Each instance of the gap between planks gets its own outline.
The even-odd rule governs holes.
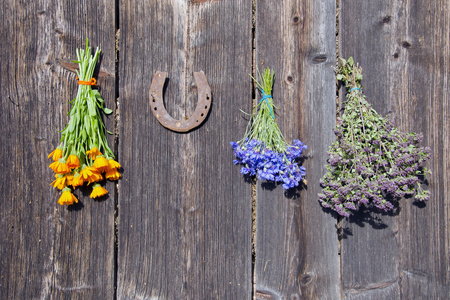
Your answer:
[[[119,69],[120,25],[120,9],[120,0],[115,0],[114,4],[115,16],[115,96],[114,125],[114,151],[117,156],[117,161],[119,161],[119,134],[120,111],[119,110],[120,104],[119,73]],[[118,201],[119,181],[114,184],[114,246],[113,261],[114,267],[113,282],[113,299],[116,300],[117,298],[118,272],[118,228],[119,205]]]

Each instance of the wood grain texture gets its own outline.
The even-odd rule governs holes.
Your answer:
[[[124,168],[124,177],[119,187],[118,299],[249,299],[251,295],[251,186],[243,181],[238,168],[232,164],[233,153],[229,142],[242,137],[246,126],[239,109],[249,111],[251,107],[251,82],[248,76],[251,71],[251,2],[243,1],[121,1],[120,72],[121,115],[120,120],[120,155]],[[202,69],[205,73],[212,90],[212,105],[209,115],[203,125],[186,134],[175,133],[161,126],[150,111],[149,92],[151,80],[156,71],[168,72],[164,100],[167,111],[176,119],[188,117],[193,112],[197,102],[197,95],[192,73]]]
[[[332,130],[335,125],[335,83],[333,69],[335,62],[335,2],[326,0],[322,1],[300,1],[290,0],[274,5],[273,1],[257,1],[256,36],[256,65],[261,71],[267,67],[273,69],[276,75],[273,96],[277,108],[277,121],[287,140],[300,139],[310,148],[304,153],[307,157],[304,163],[307,170],[307,187],[285,193],[280,184],[275,187],[269,184],[258,182],[257,197],[255,286],[256,284],[256,299],[339,299],[339,268],[338,241],[336,233],[336,219],[322,211],[317,199],[317,194],[320,190],[319,180],[324,174],[324,165],[327,159],[326,150],[333,140]]]
[[[380,114],[390,114],[395,120],[397,128],[405,132],[423,132],[425,137],[423,144],[431,147],[433,158],[425,165],[433,170],[433,175],[427,177],[432,195],[430,201],[424,205],[418,205],[411,199],[402,200],[396,214],[384,216],[373,212],[361,214],[352,222],[345,224],[349,234],[342,241],[342,278],[343,294],[346,299],[445,299],[450,295],[449,244],[450,246],[449,217],[450,200],[448,195],[449,169],[449,101],[450,7],[448,1],[436,1],[424,3],[405,1],[373,1],[365,3],[343,0],[342,4],[341,29],[341,52],[344,57],[352,56],[362,65],[364,93]]]
[[[361,210],[349,219],[342,222],[343,236],[341,247],[342,267],[342,285],[344,298],[353,299],[396,299],[399,293],[397,265],[398,253],[398,245],[396,241],[397,229],[395,219],[392,214],[388,215],[383,215],[377,211]],[[340,49],[342,57],[352,56],[363,67],[363,91],[369,101],[378,112],[382,115],[392,112],[392,105],[390,101],[389,84],[389,61],[392,56],[390,49],[389,40],[391,32],[385,17],[390,16],[389,4],[381,1],[373,1],[364,4],[347,1],[342,1],[340,21],[341,25],[340,34],[341,38]]]
[[[450,179],[449,136],[450,4],[447,0],[425,1],[341,1],[340,50],[343,57],[353,56],[363,67],[365,95],[379,113],[392,115],[401,131],[424,132],[424,144],[431,147],[434,158],[426,164],[434,173],[428,177],[432,198],[426,205],[416,205],[411,198],[403,200],[394,214],[386,215],[364,210],[342,224],[340,235],[336,235],[336,219],[322,210],[317,200],[328,147],[334,139],[332,129],[335,123],[335,81],[332,68],[335,63],[335,1],[319,0],[256,1],[256,63],[260,70],[270,66],[276,73],[274,99],[278,108],[276,117],[288,141],[298,137],[310,147],[305,151],[308,187],[287,193],[280,187],[257,183],[256,253],[253,272],[251,249],[251,185],[243,180],[238,167],[232,164],[233,154],[229,142],[243,137],[247,121],[239,110],[251,111],[252,84],[248,74],[252,72],[252,1],[184,0],[156,1],[85,1],[54,0],[20,1],[7,0],[0,3],[0,60],[0,165],[0,190],[3,197],[0,203],[0,299],[213,299],[389,299],[447,299],[450,294],[450,201],[448,193]],[[61,130],[68,121],[66,114],[77,90],[74,59],[76,48],[84,47],[86,37],[103,51],[97,78],[100,92],[109,108],[115,107],[116,79],[120,81],[119,160],[124,170],[117,197],[112,183],[105,184],[110,193],[103,202],[89,199],[90,188],[75,192],[81,203],[69,208],[56,205],[60,193],[48,185],[54,178],[46,155],[58,145]],[[152,115],[148,101],[151,79],[157,70],[169,72],[164,94],[165,109],[177,120],[189,117],[197,105],[197,94],[192,72],[204,70],[212,90],[212,108],[204,124],[187,134],[174,133],[162,127]],[[119,14],[121,31],[119,69],[115,65],[115,14]],[[115,199],[118,203],[118,262],[114,261]],[[107,128],[113,132],[114,116],[105,118]]]
[[[103,48],[102,74],[111,74],[97,81],[108,107],[114,107],[114,14],[105,8],[115,5],[110,0],[94,4],[88,1],[77,1],[75,6],[71,1],[2,1],[0,14],[2,42],[0,46],[1,67],[0,80],[0,111],[2,122],[0,137],[0,157],[2,171],[0,177],[2,200],[0,204],[0,225],[2,229],[0,235],[0,292],[2,299],[104,299],[113,297],[114,203],[112,197],[103,202],[94,202],[86,195],[76,193],[82,204],[68,209],[57,204],[60,193],[48,185],[54,178],[53,172],[49,169],[47,155],[58,145],[60,134],[57,130],[62,130],[67,122],[68,102],[75,97],[77,88],[75,77],[69,61],[76,58],[75,47],[84,47],[86,37],[90,37],[92,45],[99,45]]]
[[[428,299],[444,299],[450,297],[450,198],[449,194],[450,170],[450,23],[450,3],[446,1],[435,1],[428,3],[400,3],[394,8],[398,16],[396,35],[397,49],[400,53],[393,78],[393,100],[397,121],[401,129],[408,132],[424,132],[424,144],[431,147],[433,156],[426,166],[432,170],[433,175],[428,177],[431,199],[424,207],[405,202],[401,206],[402,210],[399,216],[400,255],[399,259],[400,289],[405,298]]]

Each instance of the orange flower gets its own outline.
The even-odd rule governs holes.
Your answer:
[[[56,171],[57,165],[60,163],[57,161],[52,162],[49,166],[56,174]]]
[[[70,205],[74,203],[78,203],[78,202],[77,198],[73,195],[70,188],[65,188],[62,190],[62,194],[58,201],[58,204],[62,205],[67,204],[65,205]]]
[[[67,165],[65,160],[63,159],[59,159],[59,160],[52,163],[49,166],[55,173],[62,174],[69,172],[69,168]]]
[[[110,169],[106,171],[105,176],[107,179],[112,180],[118,180],[121,176],[121,174],[115,169]]]
[[[67,177],[62,175],[63,174],[56,174],[55,177],[56,179],[49,185],[53,185],[54,188],[57,188],[61,190],[65,188],[66,186]]]
[[[82,186],[84,182],[83,177],[77,172],[73,175],[72,186],[75,187]]]
[[[73,154],[69,155],[69,156],[67,160],[67,164],[69,168],[79,168],[80,165],[79,160],[77,156]]]
[[[88,166],[84,166],[82,170],[80,172],[81,178],[82,176],[83,181],[91,183],[99,181],[103,179],[102,175],[98,173],[97,169],[96,169],[93,167]]]
[[[67,184],[69,186],[71,186],[73,183],[74,176],[70,174],[66,174],[64,177],[66,178]]]
[[[97,156],[94,162],[94,168],[96,168],[99,172],[103,172],[109,165],[108,160],[102,155],[98,155],[100,156]]]
[[[90,178],[89,176],[88,183],[90,184],[94,182],[97,182],[103,180],[103,176],[102,175],[98,173],[94,173]]]
[[[58,167],[57,165],[56,173],[63,174],[69,172],[69,169],[66,163],[63,159],[60,159],[59,162]]]
[[[106,171],[111,170],[117,169],[121,168],[121,165],[116,161],[112,159],[108,159],[108,168],[107,166]]]
[[[48,156],[48,158],[49,158],[53,156],[53,160],[56,161],[58,161],[61,157],[62,159],[62,156],[63,152],[61,147],[57,147],[56,149],[51,152]]]
[[[97,155],[102,155],[102,153],[97,149],[99,148],[95,147],[91,149],[87,151],[86,150],[86,155],[88,155],[90,159],[95,159]]]
[[[91,194],[90,195],[91,198],[95,198],[103,196],[107,194],[108,192],[107,190],[103,188],[100,184],[96,184],[93,186],[93,190]]]

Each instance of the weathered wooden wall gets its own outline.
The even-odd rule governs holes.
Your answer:
[[[266,0],[212,1],[203,0],[139,1],[5,1],[0,4],[1,33],[0,56],[0,154],[1,160],[0,243],[0,299],[418,299],[445,299],[450,297],[450,218],[449,177],[450,5],[447,0],[420,1],[286,0],[275,3]],[[379,112],[392,115],[402,131],[422,131],[434,157],[426,164],[433,172],[428,181],[433,196],[425,206],[415,205],[411,199],[404,199],[395,214],[382,215],[373,211],[362,211],[349,220],[340,220],[323,211],[317,201],[318,181],[323,174],[336,114],[334,69],[336,50],[344,57],[352,56],[363,66],[365,95]],[[53,180],[47,156],[58,144],[60,131],[67,121],[68,101],[74,97],[77,88],[74,69],[75,48],[84,47],[86,37],[103,51],[97,83],[108,107],[116,109],[114,116],[106,118],[108,128],[117,134],[109,138],[123,167],[123,177],[116,185],[108,183],[109,199],[93,202],[87,192],[76,192],[81,203],[68,208],[56,204],[59,193],[48,185]],[[256,204],[252,211],[252,183],[245,182],[232,162],[233,156],[229,142],[241,138],[247,122],[239,110],[250,111],[255,94],[249,74],[257,67],[276,70],[274,93],[279,124],[288,140],[299,138],[310,147],[305,151],[308,186],[292,192],[258,182],[253,198]],[[183,119],[195,110],[197,95],[192,72],[204,70],[212,90],[212,109],[204,124],[187,135],[165,130],[152,115],[148,104],[150,81],[157,70],[169,72],[164,95],[167,110],[174,118]],[[339,12],[336,28],[336,6]]]

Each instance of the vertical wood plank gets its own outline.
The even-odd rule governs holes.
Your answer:
[[[391,216],[369,213],[361,214],[352,222],[345,224],[351,234],[342,240],[342,277],[343,293],[346,299],[411,299],[428,299],[447,298],[450,293],[449,246],[450,234],[448,230],[450,200],[448,195],[449,169],[449,121],[449,83],[450,7],[448,1],[435,1],[428,3],[397,1],[390,2],[374,1],[365,3],[344,0],[342,4],[341,51],[345,57],[352,56],[362,65],[364,93],[380,114],[390,114],[395,120],[397,128],[405,132],[424,132],[424,145],[431,146],[433,158],[426,164],[434,173],[428,177],[432,197],[426,205],[418,205],[411,199],[403,199],[396,214]]]
[[[2,171],[0,177],[2,200],[0,204],[0,225],[2,229],[0,235],[0,293],[4,299],[47,299],[51,298],[90,299],[104,299],[113,297],[114,205],[113,197],[103,202],[96,202],[78,192],[78,199],[84,204],[68,208],[57,205],[59,193],[48,185],[53,179],[53,172],[48,168],[49,162],[46,155],[58,145],[60,135],[57,130],[62,130],[67,122],[68,102],[75,97],[77,88],[73,66],[70,59],[76,59],[75,48],[85,46],[85,38],[89,37],[92,44],[101,46],[104,54],[100,71],[104,76],[100,76],[98,83],[107,106],[114,107],[114,13],[105,8],[114,6],[113,1],[103,1],[95,4],[88,1],[77,1],[75,6],[71,1],[2,1],[0,16],[2,23],[1,29],[2,42],[0,46],[1,67],[0,80],[0,111],[2,122],[0,137],[0,157]]]
[[[114,240],[114,222],[115,198],[114,183],[106,182],[105,187],[109,192],[108,196],[104,199],[99,201],[90,198],[91,187],[76,193],[82,205],[63,210],[58,208],[56,233],[55,253],[60,253],[55,256],[55,281],[54,298],[79,299],[111,299],[114,295],[114,253],[115,249]],[[64,21],[61,27],[61,34],[65,39],[65,53],[62,57],[66,62],[76,58],[76,48],[81,48],[85,46],[85,38],[89,38],[90,46],[94,48],[98,46],[102,51],[97,77],[98,81],[98,88],[105,102],[105,106],[114,110],[115,106],[116,79],[115,74],[115,16],[113,0],[105,0],[98,2],[65,0],[56,4],[55,19],[60,15]],[[71,71],[68,83],[72,85],[71,95],[67,100],[73,99],[78,87],[74,83],[75,74]],[[103,119],[108,130],[114,132],[114,113]],[[108,135],[108,143],[114,150],[114,139],[112,135]]]
[[[409,200],[402,203],[398,222],[400,253],[399,261],[400,289],[402,297],[421,299],[442,299],[450,297],[450,233],[449,229],[450,219],[450,198],[449,194],[450,170],[450,141],[450,96],[450,2],[441,0],[428,3],[400,3],[394,7],[399,19],[397,26],[395,51],[398,51],[395,73],[391,75],[393,79],[393,103],[397,122],[402,130],[409,132],[424,132],[424,144],[431,147],[433,157],[427,164],[434,174],[428,177],[431,194],[430,200],[425,206],[412,204]]]
[[[249,111],[251,104],[251,82],[247,76],[251,71],[251,2],[237,1],[120,1],[120,93],[121,97],[120,154],[124,169],[124,177],[119,187],[119,212],[118,299],[154,298],[161,299],[249,299],[251,295],[251,215],[250,186],[243,181],[233,163],[233,153],[229,142],[239,137],[246,128],[238,108]],[[192,72],[203,70],[212,89],[212,107],[205,123],[195,130],[185,134],[175,133],[161,126],[150,111],[149,90],[152,77],[158,70],[169,72],[164,95],[166,108],[173,117],[178,119],[189,117],[197,103],[197,94]]]
[[[342,258],[342,285],[344,298],[353,299],[397,299],[399,294],[397,266],[398,262],[398,243],[396,242],[397,228],[394,215],[384,215],[376,211],[365,211],[358,212],[348,220],[343,220],[342,225],[345,236],[342,240],[341,254]],[[389,3],[381,1],[373,1],[364,4],[354,1],[342,1],[341,8],[340,50],[343,57],[353,56],[363,69],[363,91],[368,100],[381,115],[385,115],[393,110],[390,100],[390,78],[385,74],[389,74],[389,67],[392,54],[390,47],[390,22],[387,17],[391,15]]]
[[[319,1],[303,1],[289,0],[275,4],[271,1],[257,1],[256,12],[256,62],[260,70],[269,67],[275,71],[276,76],[273,95],[276,107],[278,124],[289,142],[295,139],[301,139],[309,148],[304,154],[308,157],[304,164],[307,170],[307,187],[285,193],[280,185],[274,188],[265,183],[258,182],[257,197],[255,286],[256,284],[256,299],[339,299],[339,268],[338,241],[336,233],[336,219],[323,212],[317,200],[317,194],[320,190],[319,179],[324,175],[326,158],[326,150],[333,140],[332,130],[335,124],[335,82],[332,68],[335,64],[335,2],[327,0]]]

